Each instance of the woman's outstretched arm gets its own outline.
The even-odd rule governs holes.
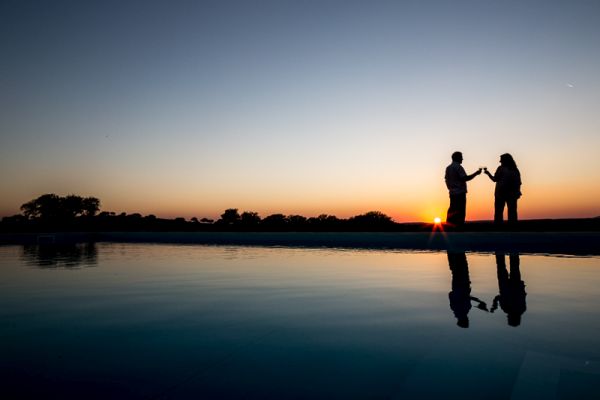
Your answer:
[[[497,181],[496,177],[489,172],[487,168],[486,169],[485,167],[484,172],[493,182],[496,182]]]

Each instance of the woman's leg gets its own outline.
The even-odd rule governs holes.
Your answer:
[[[513,199],[507,199],[506,204],[507,202],[508,222],[512,223],[517,222],[518,217],[517,212],[517,199],[515,198]]]
[[[494,222],[500,225],[503,221],[503,216],[505,204],[505,199],[500,196],[496,196],[494,205],[495,209],[494,216]]]

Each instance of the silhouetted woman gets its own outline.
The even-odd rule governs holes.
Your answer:
[[[507,205],[508,213],[508,221],[513,223],[517,221],[518,217],[517,212],[517,201],[521,195],[520,186],[521,188],[521,179],[519,170],[513,158],[510,154],[506,153],[500,156],[500,165],[493,176],[486,168],[484,172],[492,181],[496,183],[495,192],[495,204],[494,223],[503,223],[504,206]]]
[[[499,306],[507,315],[508,321],[508,325],[515,327],[520,325],[522,316],[526,310],[526,300],[525,283],[521,279],[519,253],[511,253],[509,256],[510,274],[506,268],[505,254],[501,252],[496,252],[497,273],[499,289],[499,293],[493,300],[493,304],[491,310],[492,314]]]

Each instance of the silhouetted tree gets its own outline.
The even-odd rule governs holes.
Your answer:
[[[2,218],[0,226],[0,230],[7,230],[18,231],[24,228],[31,222],[28,218],[20,214],[16,214],[18,215],[9,216]]]
[[[94,216],[99,209],[100,202],[97,198],[91,197],[84,198],[76,195],[69,195],[65,197],[61,197],[54,194],[44,194],[35,199],[23,204],[21,208],[23,215],[29,219],[37,219],[59,221],[64,221],[71,220],[76,217],[84,215],[89,216]]]
[[[205,217],[201,219],[200,222],[204,224],[211,224],[215,221],[212,219],[210,219]]]
[[[284,228],[288,222],[286,216],[282,214],[273,214],[266,217],[261,221],[261,225],[267,229],[271,230],[280,230]]]
[[[334,215],[320,214],[316,219],[321,222],[336,222],[340,220],[335,216]]]
[[[307,218],[303,216],[299,215],[291,215],[287,217],[287,221],[290,228],[293,229],[300,230],[306,227],[307,222]]]
[[[17,215],[7,216],[2,218],[2,222],[5,223],[21,223],[27,221],[27,217],[24,217],[26,216],[19,214],[15,214]]]
[[[83,198],[79,196],[73,195],[69,195],[63,198],[59,198],[59,210],[58,212],[61,219],[72,219],[79,215],[83,213]]]
[[[100,200],[94,197],[87,197],[83,199],[83,201],[82,208],[85,216],[92,217],[96,215],[100,208]]]
[[[246,211],[241,214],[241,216],[240,220],[242,225],[246,227],[253,227],[258,225],[261,221],[261,219],[257,212]]]
[[[394,224],[392,218],[383,213],[379,211],[370,211],[370,212],[350,218],[350,222],[354,225],[365,226],[363,227],[374,226],[383,227],[390,226]]]
[[[232,225],[237,224],[240,220],[240,216],[238,212],[238,209],[230,208],[232,209],[227,209],[222,215],[221,213],[221,218],[219,222],[226,225]]]
[[[310,229],[317,230],[339,230],[344,220],[339,220],[336,216],[324,214],[322,214],[317,217],[312,217],[307,220],[307,225]]]
[[[28,218],[34,218],[53,219],[58,217],[60,206],[60,197],[55,194],[45,194],[24,204],[19,208],[23,211],[23,215]]]

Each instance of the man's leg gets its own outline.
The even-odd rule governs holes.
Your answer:
[[[456,199],[454,195],[450,195],[450,204],[448,209],[447,214],[446,222],[450,224],[456,224]]]
[[[457,199],[458,203],[457,208],[458,208],[457,213],[457,224],[462,225],[465,223],[466,213],[466,192],[465,194],[457,195]]]
[[[446,221],[451,224],[456,226],[463,225],[465,221],[466,201],[466,194],[459,194],[455,195],[450,195],[450,205],[448,210],[447,217]]]

